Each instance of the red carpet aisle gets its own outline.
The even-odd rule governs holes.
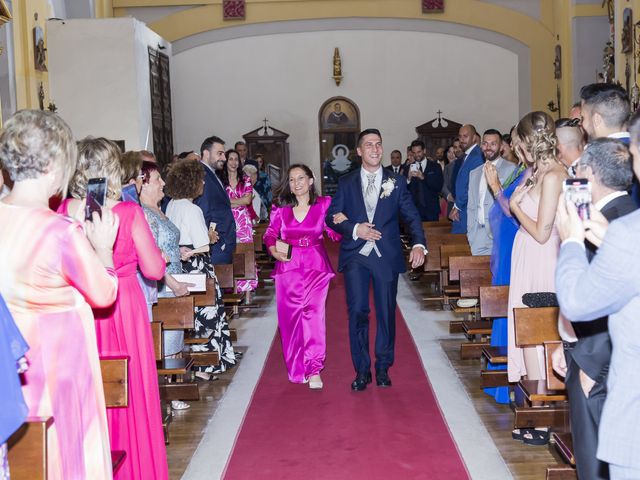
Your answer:
[[[349,387],[354,375],[348,347],[348,323],[342,274],[338,274],[333,281],[329,294],[327,310],[327,363],[322,375],[324,386],[323,391],[311,391],[307,385],[295,385],[288,382],[281,352],[280,339],[276,336],[226,469],[225,479],[368,479],[465,479],[469,477],[441,414],[411,338],[401,314],[397,312],[396,361],[390,372],[394,387],[386,389],[375,387],[375,381],[363,392],[352,392]],[[337,259],[337,247],[330,245],[332,259]],[[370,330],[375,332],[375,319]]]

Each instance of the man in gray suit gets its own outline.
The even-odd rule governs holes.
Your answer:
[[[614,221],[608,227],[605,219],[594,210],[591,215],[593,220],[581,221],[574,206],[561,200],[558,207],[558,227],[562,242],[556,270],[557,297],[563,314],[573,322],[586,322],[609,314],[609,331],[612,347],[612,354],[607,381],[607,394],[600,423],[597,453],[597,458],[609,464],[610,476],[612,480],[640,478],[640,457],[637,453],[640,428],[640,325],[637,318],[640,307],[640,257],[637,253],[637,246],[640,241],[640,211],[636,211]],[[636,114],[630,122],[631,142],[630,150],[633,156],[633,167],[636,177],[640,176],[640,116]],[[592,263],[588,262],[584,243],[585,237],[599,247]],[[559,366],[554,361],[554,369]]]
[[[596,456],[598,433],[603,404],[606,397],[606,381],[611,355],[611,344],[608,332],[607,317],[602,317],[589,322],[577,322],[572,324],[578,341],[572,343],[564,342],[564,348],[566,372],[563,372],[570,405],[570,418],[576,466],[579,477],[600,480],[608,479],[606,464],[597,460]],[[603,138],[590,143],[576,166],[576,173],[579,178],[586,178],[591,184],[593,206],[610,222],[636,210],[635,203],[626,190],[630,187],[633,175],[628,147],[619,140]],[[585,242],[588,261],[593,258],[597,249],[591,242]],[[555,364],[560,360],[556,358],[563,350],[559,350],[554,356]]]
[[[491,191],[488,186],[484,172],[484,168],[490,163],[495,167],[500,183],[502,185],[515,169],[515,165],[501,157],[502,137],[499,131],[492,128],[484,132],[481,144],[481,148],[485,157],[485,164],[478,167],[471,171],[469,178],[469,187],[467,213],[467,236],[471,249],[472,255],[491,255],[493,239],[488,220],[489,211],[494,201]]]

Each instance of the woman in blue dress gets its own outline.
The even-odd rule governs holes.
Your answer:
[[[509,199],[526,174],[526,164],[521,162],[508,179],[501,185],[495,168],[492,164],[487,162],[484,166],[485,178],[495,198],[495,201],[489,212],[489,220],[491,231],[493,235],[493,247],[490,262],[490,266],[492,274],[492,285],[497,286],[509,285],[511,268],[511,253],[516,233],[520,225],[516,218],[512,216],[509,206]],[[493,319],[491,339],[491,346],[507,346],[507,317]],[[509,404],[509,386],[484,388],[484,392],[494,397],[497,403]],[[489,361],[488,370],[506,370],[506,365],[494,365]]]

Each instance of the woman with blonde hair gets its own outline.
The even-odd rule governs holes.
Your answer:
[[[557,159],[557,144],[554,121],[548,114],[539,111],[526,114],[516,126],[514,149],[517,157],[534,166],[511,196],[509,203],[512,213],[520,224],[513,243],[508,306],[508,376],[510,382],[518,382],[522,376],[532,380],[545,380],[545,361],[542,347],[518,348],[515,344],[514,316],[513,309],[524,307],[522,296],[526,293],[555,292],[555,268],[560,241],[555,222],[556,211],[563,181],[567,176],[566,169]],[[545,431],[530,430],[523,433],[524,443],[537,444],[547,443],[549,434]]]
[[[159,390],[153,342],[145,298],[136,277],[138,267],[145,278],[153,280],[162,280],[165,270],[165,261],[154,239],[141,207],[134,202],[120,202],[122,171],[120,165],[120,150],[115,143],[104,138],[86,138],[79,142],[78,164],[70,185],[70,191],[73,197],[64,201],[60,207],[61,212],[79,219],[84,217],[88,179],[98,177],[105,177],[108,183],[106,203],[120,218],[120,228],[114,244],[113,258],[119,281],[118,298],[111,308],[95,311],[98,348],[101,356],[128,356],[129,404],[127,408],[109,409],[107,413],[112,450],[126,450],[127,457],[118,473],[117,479],[168,479],[168,471],[160,406]]]
[[[118,290],[118,281],[112,257],[112,250],[118,227],[118,217],[105,207],[101,217],[95,214],[92,222],[77,222],[49,210],[49,198],[59,192],[65,194],[69,177],[76,170],[77,148],[70,129],[64,121],[52,113],[35,110],[21,110],[9,119],[0,138],[0,161],[14,182],[12,192],[0,201],[0,255],[2,262],[0,273],[0,292],[29,348],[26,354],[29,368],[23,375],[22,390],[28,409],[27,416],[54,418],[48,433],[46,468],[50,479],[112,479],[112,470],[104,395],[92,308],[106,309],[115,301]],[[10,386],[3,384],[0,398],[9,395]]]

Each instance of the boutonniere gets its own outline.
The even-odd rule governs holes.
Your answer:
[[[379,198],[383,199],[391,195],[392,191],[396,188],[395,183],[396,183],[396,179],[391,177],[381,184],[381,193]]]

